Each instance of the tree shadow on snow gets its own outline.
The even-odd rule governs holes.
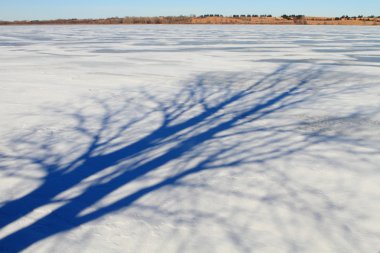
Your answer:
[[[28,151],[17,155],[2,155],[3,160],[11,160],[26,164],[34,164],[46,173],[38,187],[21,197],[4,203],[0,208],[0,227],[4,228],[29,214],[37,209],[57,202],[59,206],[28,225],[13,232],[0,240],[1,250],[9,252],[21,251],[40,241],[66,231],[72,230],[82,225],[137,204],[142,198],[168,187],[178,187],[186,179],[206,171],[229,170],[243,165],[255,170],[254,164],[260,164],[295,153],[319,141],[317,138],[296,139],[290,138],[292,132],[287,130],[287,122],[272,123],[280,113],[313,98],[315,92],[310,87],[310,82],[320,77],[324,73],[320,69],[296,70],[290,65],[284,65],[273,72],[252,83],[238,75],[230,74],[219,77],[215,74],[205,74],[188,83],[170,98],[161,98],[156,94],[142,92],[138,94],[142,99],[136,102],[133,114],[130,108],[135,102],[131,100],[114,104],[112,99],[99,99],[95,102],[101,109],[101,114],[90,115],[80,108],[70,116],[77,124],[70,130],[87,141],[79,144],[86,146],[85,150],[73,148],[72,154],[60,152],[55,147],[60,143],[51,143],[46,139],[30,135],[19,137],[9,146],[25,145]],[[97,205],[101,201],[121,188],[134,183],[133,191],[117,198],[113,202]],[[142,180],[161,171],[160,177],[143,184],[137,184]],[[278,180],[286,186],[286,175],[277,174]],[[76,188],[81,187],[75,194],[64,197],[64,193]],[[269,197],[261,201],[271,202],[275,200]],[[17,170],[8,166],[3,169]],[[151,105],[145,108],[144,103]]]

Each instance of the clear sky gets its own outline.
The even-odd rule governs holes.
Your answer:
[[[0,20],[19,20],[67,18],[90,18],[136,16],[153,16],[203,14],[221,14],[225,15],[240,14],[271,14],[277,16],[284,14],[302,14],[312,16],[370,15],[380,16],[380,0],[228,0],[119,0],[0,0]]]

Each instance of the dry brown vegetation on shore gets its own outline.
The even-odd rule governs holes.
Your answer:
[[[68,19],[46,20],[16,21],[0,21],[0,25],[23,25],[66,24],[252,24],[291,25],[295,24],[296,25],[380,25],[380,17],[362,17],[364,16],[352,17],[345,16],[339,17],[309,17],[301,15],[284,15],[281,17],[273,17],[270,15],[236,15],[225,17],[221,15],[204,15],[200,16],[181,16],[159,17],[127,17],[121,18],[115,17],[103,19]]]

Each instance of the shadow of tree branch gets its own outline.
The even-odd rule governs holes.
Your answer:
[[[1,154],[1,158],[36,165],[46,173],[40,185],[22,197],[8,201],[0,207],[0,227],[4,228],[37,209],[52,203],[62,203],[59,207],[30,224],[0,239],[0,244],[3,249],[13,252],[21,251],[40,241],[57,234],[74,229],[82,225],[131,206],[144,197],[163,188],[180,186],[185,179],[204,171],[230,169],[238,166],[260,164],[296,153],[323,140],[311,137],[298,140],[292,138],[287,123],[267,124],[264,120],[270,120],[280,113],[313,98],[316,92],[309,92],[309,83],[324,74],[321,69],[310,69],[300,72],[292,69],[292,65],[286,64],[252,84],[245,80],[241,86],[236,85],[239,81],[239,75],[218,77],[208,74],[199,77],[194,81],[185,85],[171,99],[163,99],[149,92],[141,92],[142,99],[138,101],[129,100],[115,105],[108,99],[97,99],[96,103],[101,109],[101,114],[90,115],[82,108],[73,113],[66,114],[75,122],[73,131],[87,140],[85,149],[77,156],[78,150],[73,150],[73,155],[53,151],[52,144],[33,135],[21,136],[14,140],[10,146],[25,145],[31,152],[14,155]],[[166,176],[145,185],[107,205],[91,210],[97,203],[116,191],[145,177],[160,170],[165,171]],[[71,197],[61,198],[62,194],[84,184],[82,191]],[[147,120],[152,116],[159,117],[160,122],[149,126]],[[287,176],[281,173],[271,177],[280,177],[275,182],[280,182]],[[289,188],[288,191],[297,199],[296,189]],[[268,202],[277,201],[279,197],[261,199]],[[143,134],[132,136],[135,130],[142,130]],[[139,112],[135,115],[129,115],[134,110]],[[149,102],[150,106],[144,106],[144,102]],[[312,206],[310,202],[303,206]],[[284,187],[293,187],[285,184]]]

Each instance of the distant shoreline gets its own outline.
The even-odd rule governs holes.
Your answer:
[[[289,16],[285,15],[281,17],[273,17],[270,15],[255,16],[245,15],[229,17],[209,15],[207,16],[198,16],[200,17],[190,16],[164,17],[134,17],[116,18],[94,19],[67,19],[45,20],[15,21],[0,21],[0,25],[4,26],[27,25],[154,25],[152,24],[161,25],[235,25],[323,25],[346,26],[376,26],[380,25],[380,17],[370,16],[372,17],[350,17],[346,16],[338,17],[311,17],[300,15],[293,15]]]

